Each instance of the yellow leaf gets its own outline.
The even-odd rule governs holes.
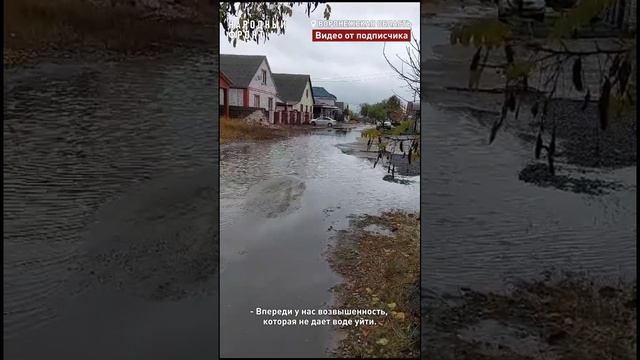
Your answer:
[[[394,302],[390,303],[389,303],[386,305],[390,308],[388,309],[394,309],[396,307],[396,303]]]
[[[402,320],[406,319],[405,318],[405,313],[403,312],[395,312],[394,314],[395,318]]]
[[[377,344],[384,346],[388,344],[389,340],[385,338],[381,338],[376,341]]]

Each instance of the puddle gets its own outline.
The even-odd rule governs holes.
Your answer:
[[[423,208],[422,265],[422,305],[427,314],[435,315],[435,302],[466,287],[482,292],[504,292],[511,281],[536,279],[546,270],[553,269],[594,274],[609,281],[636,280],[636,166],[595,172],[571,166],[559,160],[558,167],[569,179],[585,177],[603,180],[586,183],[586,189],[591,191],[593,186],[617,184],[594,196],[593,191],[574,192],[550,186],[545,187],[519,180],[519,174],[533,159],[533,145],[524,141],[518,134],[508,130],[502,131],[491,145],[487,144],[489,129],[473,112],[456,109],[460,104],[477,105],[479,97],[451,93],[438,95],[444,85],[457,81],[466,81],[467,74],[452,74],[451,69],[460,69],[459,63],[452,66],[433,52],[433,47],[448,46],[448,33],[442,26],[422,23],[422,39],[428,49],[422,64],[428,73],[427,92],[423,92],[422,121],[422,204]],[[492,343],[506,347],[518,338],[519,330],[489,322],[481,324],[480,328],[468,329],[465,335],[470,339]],[[447,344],[436,341],[443,333],[427,322],[423,324],[423,353]],[[538,339],[526,338],[512,350],[529,352],[535,350]]]
[[[183,292],[200,298],[202,307],[216,307],[218,298],[201,294],[200,290],[218,290],[210,281],[215,278],[217,195],[217,156],[215,111],[211,106],[218,92],[213,87],[215,61],[210,55],[181,57],[169,56],[152,60],[136,58],[121,62],[41,64],[29,69],[16,69],[5,74],[4,121],[4,325],[5,353],[16,359],[47,358],[85,359],[90,351],[96,358],[177,358],[174,349],[180,348],[182,357],[206,357],[217,352],[217,323],[210,314],[194,319]],[[87,265],[89,242],[106,252],[99,265],[111,279],[99,279],[100,269]],[[177,318],[186,319],[178,325],[189,335],[190,351],[179,346],[180,336],[171,328]],[[91,293],[102,290],[110,295],[123,293],[129,295],[116,302],[104,301]],[[169,294],[175,306],[144,306],[160,300],[166,301]],[[195,333],[208,333],[206,347],[203,338]],[[145,313],[129,313],[134,308]],[[90,293],[74,298],[87,289]],[[96,312],[90,317],[83,317],[88,312]]]
[[[271,218],[287,214],[293,212],[301,207],[302,196],[306,187],[304,182],[292,176],[284,176],[263,181],[251,187],[249,190],[245,204],[246,208],[254,213]]]
[[[487,144],[488,128],[478,120],[476,114],[454,109],[442,108],[432,103],[429,91],[423,100],[422,114],[423,174],[422,194],[426,234],[423,238],[423,286],[440,291],[457,291],[457,287],[472,285],[480,290],[503,290],[506,279],[535,277],[546,269],[559,267],[575,271],[592,271],[604,276],[636,278],[636,183],[635,166],[609,171],[596,177],[620,185],[599,196],[562,190],[552,187],[543,187],[520,180],[519,174],[533,159],[532,145],[523,142],[518,135],[508,131],[502,131],[491,146]],[[448,44],[448,34],[443,28],[423,23],[422,34],[429,48]],[[586,175],[559,161],[558,167],[563,169],[563,175],[579,178]],[[443,65],[443,61],[428,55],[424,62]],[[458,95],[456,99],[471,101],[476,98]],[[434,90],[440,83],[438,78],[432,78]]]
[[[323,326],[270,327],[262,325],[262,320],[249,312],[257,307],[281,309],[315,309],[326,308],[332,304],[331,288],[339,283],[340,279],[331,269],[325,255],[335,231],[347,228],[351,215],[377,214],[391,208],[417,211],[419,204],[419,181],[408,186],[382,181],[387,169],[374,168],[368,160],[343,153],[336,145],[352,143],[360,137],[360,131],[353,130],[345,133],[332,131],[292,137],[280,142],[256,143],[242,152],[234,151],[232,146],[221,149],[220,189],[221,223],[221,354],[225,357],[251,357],[255,356],[286,357],[324,357],[335,342],[334,328]],[[278,183],[283,177],[288,179],[281,188],[295,187],[304,182],[304,191],[300,192],[295,211],[286,211],[275,217],[266,217],[248,210],[245,205],[253,187],[265,181]],[[285,195],[276,195],[277,203],[289,197]]]

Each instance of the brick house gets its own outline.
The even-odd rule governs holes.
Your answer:
[[[228,119],[230,114],[229,109],[229,90],[232,84],[228,77],[223,73],[225,72],[220,71],[219,76],[219,104],[221,108],[219,113]]]
[[[224,73],[230,82],[228,93],[228,97],[231,113],[241,114],[245,114],[252,110],[253,112],[260,111],[264,113],[265,120],[273,124],[273,116],[277,99],[277,91],[270,67],[266,56],[260,55],[242,55],[220,54],[220,67],[221,73]]]
[[[274,123],[291,124],[305,124],[309,123],[313,115],[314,100],[312,86],[310,76],[305,74],[287,74],[277,73],[272,75],[275,82],[278,93],[278,101],[276,105],[276,112],[274,115]]]

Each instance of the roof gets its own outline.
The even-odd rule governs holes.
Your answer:
[[[307,82],[310,82],[310,76],[305,74],[294,74],[274,73],[272,76],[278,92],[278,97],[286,103],[295,103],[299,102],[303,95]],[[313,96],[313,89],[312,91],[312,98]]]
[[[325,89],[322,87],[313,87],[312,90],[314,94],[315,97],[322,98],[331,98],[334,100],[338,99],[337,98],[336,96],[330,93]]]
[[[225,81],[230,85],[233,85],[233,82],[227,77],[223,71],[220,71],[219,74],[220,79],[224,80]]]
[[[231,81],[236,88],[247,88],[255,75],[261,63],[266,60],[266,56],[260,55],[242,55],[220,54],[220,69]]]

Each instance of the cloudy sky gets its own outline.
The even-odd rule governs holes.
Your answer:
[[[313,86],[321,86],[355,109],[359,103],[374,103],[396,94],[408,100],[414,99],[412,93],[390,68],[383,56],[383,42],[311,42],[311,19],[323,20],[324,4],[320,4],[310,17],[305,14],[306,6],[294,7],[292,17],[287,19],[285,35],[272,34],[266,43],[238,42],[235,49],[229,42],[220,26],[220,51],[224,54],[266,55],[273,72],[280,73],[289,73],[310,74]],[[332,20],[409,20],[412,25],[412,34],[419,40],[420,32],[419,3],[330,3]],[[406,53],[407,42],[388,42],[386,46],[387,56],[391,59],[397,54],[402,55]],[[399,59],[393,63],[400,65]]]

